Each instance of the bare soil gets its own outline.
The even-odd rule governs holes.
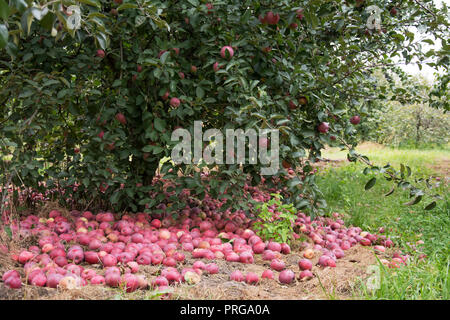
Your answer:
[[[450,179],[450,159],[441,159],[441,160],[431,165],[429,165],[430,168],[437,173],[437,177],[441,177],[443,180],[443,182],[448,184]]]

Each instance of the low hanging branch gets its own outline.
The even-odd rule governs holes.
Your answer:
[[[438,185],[433,186],[430,178],[422,179],[415,179],[415,184],[425,182],[426,188],[425,190],[414,185],[407,179],[411,177],[412,171],[410,167],[400,163],[400,171],[396,170],[390,164],[380,167],[372,163],[367,156],[362,155],[356,152],[353,146],[349,144],[340,137],[337,138],[348,148],[349,152],[347,157],[350,162],[355,162],[359,161],[367,165],[363,172],[366,176],[369,172],[382,173],[387,181],[392,181],[395,183],[389,192],[388,192],[383,196],[389,196],[393,194],[396,188],[409,189],[409,195],[412,199],[403,205],[413,205],[417,204],[426,196],[434,200],[424,207],[424,210],[433,210],[436,206],[436,200],[442,199],[442,196],[438,194],[432,194],[431,190]],[[371,189],[376,184],[377,178],[373,176],[365,185],[365,190]]]

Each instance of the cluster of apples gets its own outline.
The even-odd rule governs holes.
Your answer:
[[[301,249],[303,258],[298,261],[299,273],[297,278],[301,281],[309,280],[314,277],[312,270],[314,266],[312,259],[318,256],[318,260],[316,264],[318,268],[336,267],[337,260],[345,257],[345,251],[356,245],[369,246],[373,246],[375,253],[382,254],[386,252],[386,248],[390,248],[394,245],[392,240],[381,234],[372,234],[361,230],[361,228],[355,227],[346,228],[342,219],[339,219],[339,213],[334,213],[334,219],[320,217],[312,221],[311,218],[299,212],[298,218],[295,223],[295,229],[300,233],[307,235],[313,241],[309,242],[306,241],[301,243]],[[289,245],[282,243],[280,244],[272,241],[264,242],[257,238],[251,237],[248,242],[254,242],[252,248],[254,254],[262,254],[263,260],[270,261],[270,269],[266,270],[262,273],[261,278],[256,274],[251,272],[244,276],[240,271],[234,271],[230,276],[230,280],[239,281],[244,281],[250,284],[258,283],[262,279],[275,279],[275,272],[279,272],[278,277],[279,282],[283,284],[291,284],[297,276],[293,270],[288,269],[282,258],[283,254],[289,254],[291,251]],[[398,268],[408,263],[409,255],[403,255],[401,251],[394,253],[391,261],[381,257],[379,261],[389,268]],[[299,238],[299,233],[294,233],[294,238]],[[384,229],[380,228],[379,233],[384,233]]]
[[[283,257],[291,253],[290,244],[262,239],[251,228],[255,220],[246,216],[243,210],[218,212],[225,200],[217,200],[207,194],[202,202],[191,199],[179,213],[177,220],[166,214],[150,214],[141,212],[133,215],[120,215],[109,212],[71,211],[69,218],[57,210],[51,210],[47,218],[40,218],[35,215],[24,217],[20,222],[12,221],[10,225],[12,233],[24,236],[34,236],[38,239],[36,244],[20,252],[9,252],[12,258],[23,266],[22,278],[18,270],[8,270],[1,278],[9,288],[21,288],[23,279],[31,285],[66,288],[80,287],[88,284],[115,287],[121,286],[129,292],[150,287],[165,291],[172,284],[186,282],[192,284],[198,283],[204,274],[212,275],[221,272],[215,261],[224,260],[230,263],[254,264],[256,254],[270,265],[270,269],[263,272],[261,279],[274,279],[276,271],[281,284],[291,284],[296,278],[294,271],[287,269]],[[320,217],[313,220],[299,211],[294,226],[294,238],[298,239],[302,233],[311,239],[300,244],[303,257],[298,263],[300,271],[298,280],[312,279],[313,257],[318,256],[317,268],[336,267],[337,260],[345,256],[345,251],[356,245],[372,246],[376,252],[382,253],[394,243],[384,235],[365,232],[357,227],[346,227],[339,214],[335,213],[332,218]],[[246,185],[243,191],[257,201],[269,201],[272,190],[266,192],[255,186]],[[237,270],[230,274],[230,280],[245,281],[250,284],[257,284],[260,280],[259,274],[249,273],[245,276]],[[162,266],[161,274],[153,279],[147,279],[144,274],[139,274],[141,267],[146,265]],[[407,262],[408,256],[398,254],[390,261],[383,259],[379,260],[391,267],[399,267]],[[170,212],[170,203],[161,203],[158,208],[166,213]],[[279,216],[276,206],[270,206],[275,218]],[[197,259],[192,265],[187,265],[187,258]],[[185,190],[184,195],[189,198],[189,190]],[[0,250],[8,252],[4,245]]]

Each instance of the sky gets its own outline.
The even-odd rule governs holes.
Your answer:
[[[417,64],[411,63],[407,65],[400,65],[401,68],[406,72],[412,75],[421,75],[432,83],[435,78],[434,74],[437,70],[425,64],[422,64],[422,70],[420,70]],[[440,41],[436,41],[434,46],[432,45],[424,44],[423,47],[424,52],[428,51],[429,49],[433,49],[438,50],[442,47]],[[450,0],[434,0],[436,7],[439,8],[442,6],[442,3],[446,3],[447,6],[450,6]],[[419,33],[417,30],[409,30],[415,33],[415,39],[423,38],[423,39],[431,37]]]

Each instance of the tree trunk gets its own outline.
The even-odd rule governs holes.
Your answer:
[[[421,139],[421,135],[420,131],[421,127],[421,116],[419,111],[417,111],[416,114],[416,134],[415,145],[417,149],[419,147],[419,143]]]

